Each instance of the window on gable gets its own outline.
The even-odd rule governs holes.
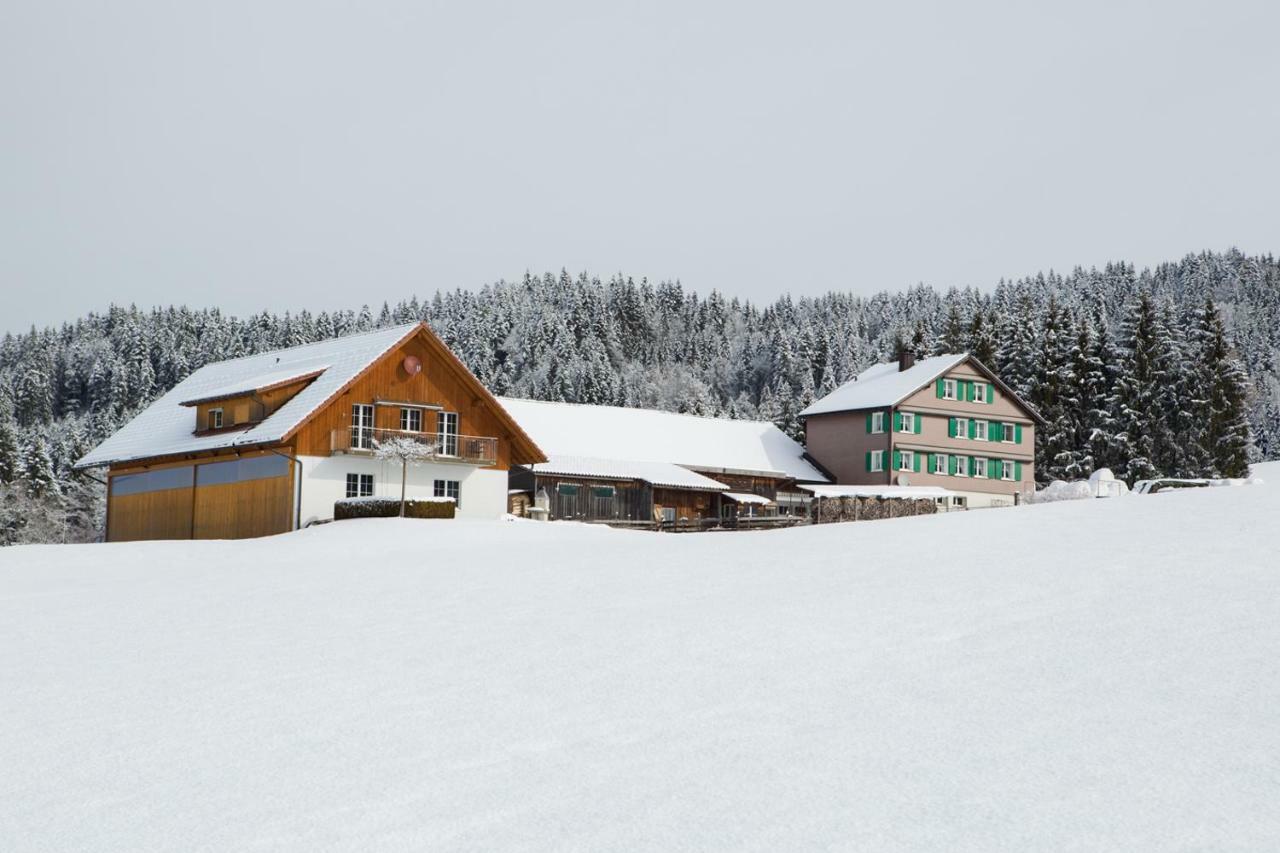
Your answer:
[[[207,429],[211,430],[223,428],[223,408],[211,408],[207,414]]]
[[[976,382],[975,387],[974,396],[975,402],[984,403],[988,402],[987,395],[989,386],[984,382]]]
[[[908,433],[915,433],[915,413],[902,412],[901,415],[901,432]]]
[[[950,400],[957,400],[957,389],[956,380],[952,379],[944,379],[943,384],[943,399]]]
[[[400,411],[400,430],[410,432],[421,432],[422,428],[422,410],[414,408],[402,408]]]

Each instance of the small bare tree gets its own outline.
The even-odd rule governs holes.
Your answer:
[[[407,469],[410,465],[416,465],[436,457],[438,446],[437,441],[426,437],[418,438],[406,435],[399,435],[381,440],[375,440],[374,456],[379,459],[400,461],[402,468],[402,482],[399,517],[405,517]]]

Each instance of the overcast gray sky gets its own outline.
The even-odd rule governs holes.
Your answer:
[[[1124,257],[1144,266],[1205,248],[1277,251],[1280,168],[1280,3],[1026,3],[678,3],[174,2],[0,0],[0,331],[60,321],[112,303],[216,305],[228,311],[356,306],[550,269],[681,279],[687,287],[771,300],[776,294],[971,284]]]

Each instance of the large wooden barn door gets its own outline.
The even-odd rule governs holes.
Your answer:
[[[111,476],[109,480],[107,541],[129,541],[153,539],[187,539],[191,537],[194,470],[192,466],[186,465]]]
[[[257,537],[284,532],[291,528],[292,494],[291,465],[289,460],[273,454],[226,461],[206,463],[197,467],[193,515],[193,539],[224,539]]]

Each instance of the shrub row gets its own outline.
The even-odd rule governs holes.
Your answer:
[[[400,516],[400,502],[399,498],[367,497],[338,500],[334,506],[334,520],[344,520],[358,518],[383,518]],[[455,517],[455,505],[452,500],[442,499],[410,499],[405,502],[405,516],[411,518],[438,519],[450,519]]]

